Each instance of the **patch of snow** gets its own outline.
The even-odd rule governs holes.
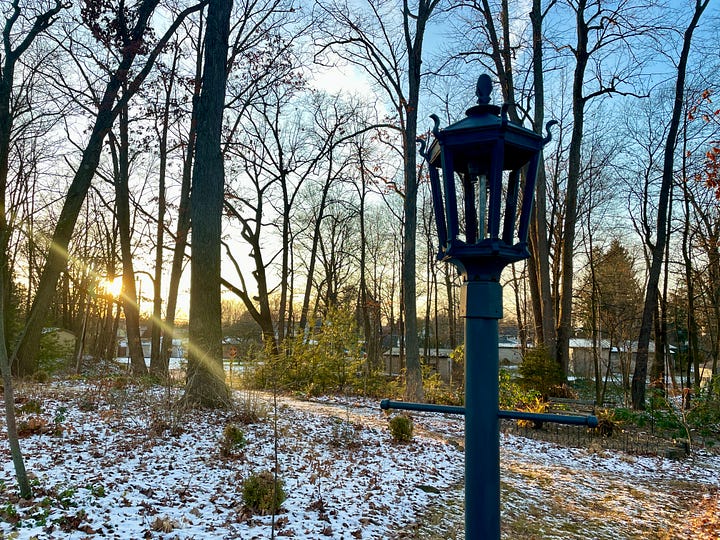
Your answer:
[[[270,414],[263,421],[242,427],[248,444],[232,458],[220,457],[219,444],[225,424],[238,421],[234,412],[192,411],[181,414],[172,407],[178,396],[158,389],[95,387],[88,384],[54,385],[22,397],[40,402],[42,418],[63,428],[61,435],[37,434],[21,440],[27,469],[34,477],[36,497],[32,505],[12,500],[16,482],[8,448],[2,448],[4,492],[0,493],[0,509],[9,504],[18,512],[19,524],[0,520],[0,539],[14,533],[16,538],[77,538],[89,533],[107,538],[230,539],[269,539],[273,517],[251,515],[242,503],[242,481],[251,474],[274,469],[277,431],[277,468],[288,497],[275,517],[276,535],[308,540],[416,538],[406,531],[421,531],[430,513],[447,510],[442,519],[452,523],[455,531],[462,522],[464,456],[458,444],[464,435],[462,418],[430,413],[415,415],[416,436],[411,444],[394,444],[387,429],[387,418],[374,400],[322,398],[310,402],[279,397],[276,428],[271,396],[256,394]],[[673,524],[692,522],[691,507],[699,499],[716,505],[720,488],[720,457],[707,454],[682,461],[565,447],[512,435],[501,435],[501,457],[504,537],[511,538],[514,525],[529,520],[537,537],[610,539],[652,537],[674,530],[672,538],[689,538]],[[157,428],[158,422],[183,428],[181,434]]]

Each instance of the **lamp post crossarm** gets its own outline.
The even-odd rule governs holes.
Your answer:
[[[555,423],[569,425],[586,426],[592,428],[598,427],[599,420],[595,415],[566,415],[547,413],[535,413],[523,411],[507,410],[500,409],[497,414],[500,419],[529,420],[527,421]],[[421,403],[394,401],[386,399],[381,401],[380,406],[381,410],[406,410],[422,412],[430,412],[463,415],[465,414],[465,408],[461,406],[455,406]]]

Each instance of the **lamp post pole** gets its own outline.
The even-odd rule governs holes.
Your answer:
[[[465,511],[467,518],[465,524],[465,539],[500,539],[500,462],[499,439],[499,391],[497,381],[499,364],[498,343],[498,321],[502,316],[502,286],[498,282],[471,280],[463,284],[461,304],[465,321]]]
[[[597,426],[597,418],[568,416],[499,410],[499,385],[498,321],[502,316],[502,290],[500,276],[505,266],[528,258],[527,240],[540,152],[549,139],[507,120],[507,106],[499,107],[489,103],[492,84],[488,75],[480,75],[476,90],[479,104],[466,111],[466,118],[440,130],[438,117],[433,114],[435,140],[427,147],[426,141],[421,141],[421,153],[428,164],[439,243],[438,259],[455,265],[463,279],[461,307],[465,323],[465,408],[382,400],[381,408],[445,412],[465,415],[465,539],[470,540],[500,540],[500,469],[499,418],[518,418],[578,425]]]

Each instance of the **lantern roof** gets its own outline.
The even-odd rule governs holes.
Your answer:
[[[482,160],[493,151],[493,146],[497,141],[504,140],[504,150],[503,170],[513,170],[527,163],[532,155],[543,147],[543,137],[535,132],[520,125],[507,121],[507,104],[501,107],[489,103],[492,84],[490,77],[486,74],[481,74],[476,85],[477,104],[466,111],[466,117],[440,130],[437,115],[431,116],[435,122],[433,132],[435,139],[428,152],[431,163],[437,164],[440,157],[440,147],[445,146],[446,150],[453,153],[456,167],[460,173],[469,160]]]

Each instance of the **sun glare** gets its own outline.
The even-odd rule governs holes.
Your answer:
[[[122,289],[122,276],[118,276],[111,280],[109,279],[103,279],[100,281],[99,288],[102,291],[114,297],[119,297]]]

